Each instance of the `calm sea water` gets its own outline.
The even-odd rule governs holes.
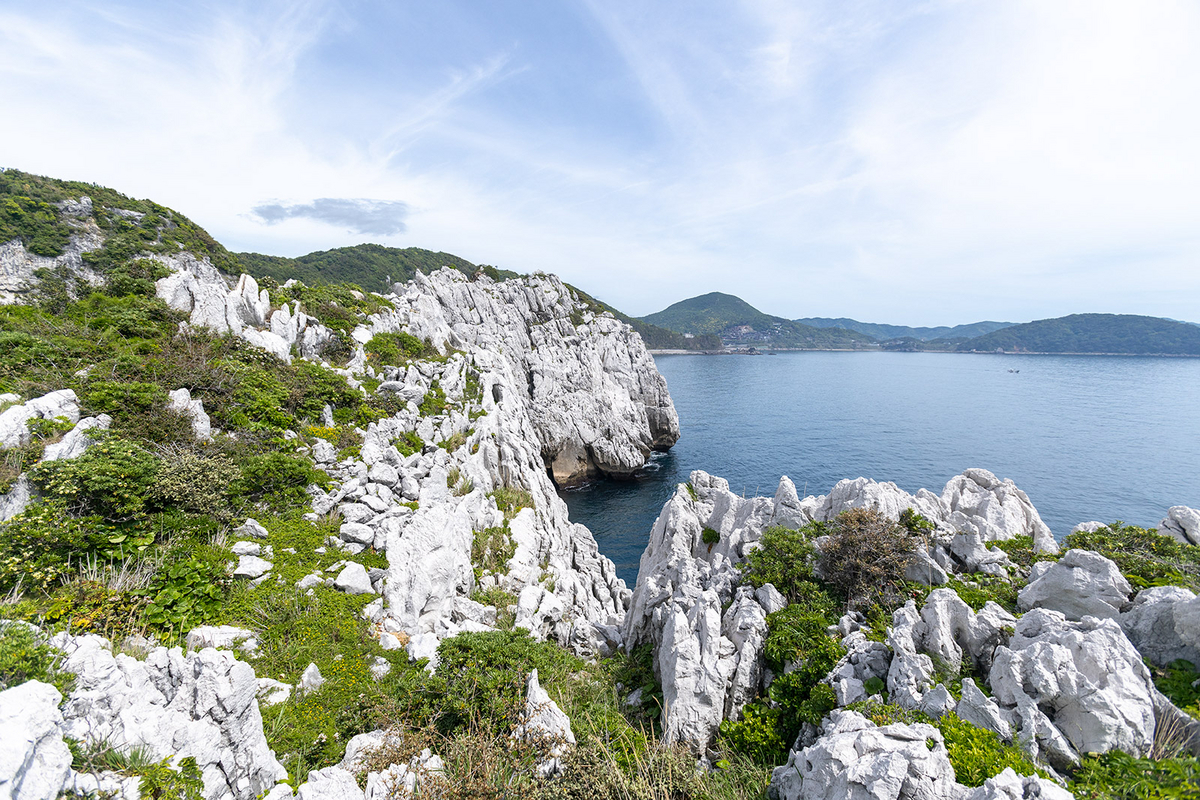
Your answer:
[[[967,355],[924,353],[810,353],[753,356],[657,356],[680,417],[682,436],[670,453],[657,454],[634,481],[603,481],[563,493],[573,520],[587,525],[631,587],[650,530],[664,502],[694,468],[725,477],[738,493],[773,495],[781,474],[789,475],[801,493],[824,494],[840,479],[862,477],[893,481],[910,493],[924,487],[939,493],[947,480],[968,467],[983,467],[1023,488],[1055,535],[1061,539],[1078,523],[1092,519],[1155,526],[1172,504],[1200,507],[1200,359],[1125,357]]]

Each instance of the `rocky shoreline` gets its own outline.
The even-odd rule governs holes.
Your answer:
[[[602,663],[630,665],[645,653],[644,686],[590,683],[575,692],[620,693],[621,706],[656,732],[652,746],[688,764],[692,781],[726,770],[734,742],[784,729],[752,724],[792,712],[781,686],[803,691],[803,722],[781,747],[767,790],[773,798],[1063,798],[1078,771],[1098,754],[1119,753],[1137,759],[1200,755],[1200,722],[1158,688],[1155,672],[1183,659],[1200,664],[1200,598],[1183,585],[1153,585],[1096,550],[1060,546],[1023,491],[983,469],[967,469],[935,493],[862,478],[842,480],[825,495],[801,498],[786,475],[772,497],[741,498],[721,478],[698,471],[668,499],[650,533],[635,587],[627,588],[586,527],[572,523],[555,487],[601,475],[628,476],[679,438],[679,422],[665,382],[636,332],[608,314],[595,314],[553,275],[500,280],[442,269],[374,297],[380,308],[341,329],[309,314],[300,302],[279,303],[249,275],[227,279],[204,257],[186,252],[148,257],[168,273],[153,284],[157,299],[184,318],[178,330],[235,339],[278,365],[310,364],[358,398],[386,401],[389,412],[361,425],[342,423],[357,444],[339,448],[331,404],[308,427],[329,438],[288,429],[266,442],[324,476],[304,488],[304,515],[226,519],[207,546],[223,554],[247,604],[272,592],[297,608],[349,607],[373,657],[369,680],[453,680],[442,664],[475,665],[452,648],[474,636],[526,631],[521,647],[554,645],[578,675]],[[414,730],[386,726],[353,731],[337,760],[310,764],[270,747],[278,726],[263,716],[321,697],[342,659],[308,663],[293,680],[258,670],[279,647],[264,635],[272,626],[201,625],[167,635],[108,638],[44,618],[0,623],[0,638],[52,657],[59,680],[16,680],[0,693],[0,797],[147,797],[146,772],[79,768],[80,748],[136,752],[176,776],[192,775],[206,799],[448,797],[453,760],[435,747],[411,747]],[[44,465],[84,459],[116,424],[69,388],[0,398],[0,445],[10,451],[31,445],[35,429],[62,428],[0,498],[0,525],[28,526],[47,501]],[[520,715],[500,736],[511,752],[536,752],[525,779],[550,791],[579,777],[583,719],[565,712],[570,697],[526,659],[504,685],[519,687]],[[906,594],[886,607],[835,590],[830,558],[849,520],[867,521],[904,546],[896,583]],[[238,433],[216,428],[198,388],[178,387],[165,408],[184,419],[197,446],[238,443]],[[967,779],[951,731],[981,737],[1026,772],[1000,768]],[[1200,510],[1171,507],[1157,532],[1137,533],[1187,549],[1200,546]],[[753,572],[767,556],[781,562],[778,586]],[[422,349],[388,364],[375,355],[398,344]],[[325,360],[334,340],[350,343],[343,363]],[[1077,535],[1122,533],[1099,523],[1083,523]]]

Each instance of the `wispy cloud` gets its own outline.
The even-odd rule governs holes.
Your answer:
[[[272,202],[257,205],[252,210],[253,215],[268,225],[274,225],[289,219],[309,219],[344,228],[348,231],[366,235],[380,235],[387,236],[403,233],[407,228],[405,220],[409,210],[405,202],[365,199],[319,198],[309,203],[291,204]]]

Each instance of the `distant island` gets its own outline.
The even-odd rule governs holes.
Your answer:
[[[852,319],[812,317],[792,320],[765,314],[736,296],[714,292],[678,302],[659,312],[645,316],[642,320],[682,335],[717,335],[727,349],[875,349],[879,350],[990,353],[1085,354],[1200,356],[1200,325],[1149,316],[1106,314],[1079,314],[1025,323],[986,321],[951,327],[913,327],[864,322]]]

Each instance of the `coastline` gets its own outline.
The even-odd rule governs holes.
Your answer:
[[[1200,354],[1158,353],[1081,352],[1003,351],[905,350],[885,350],[877,348],[773,348],[754,352],[747,352],[743,350],[726,350],[718,351],[708,350],[650,349],[646,351],[652,356],[667,355],[728,356],[736,355],[755,356],[789,352],[831,352],[880,353],[884,352],[903,353],[927,353],[953,355],[1032,356],[1076,356],[1121,357],[1182,358],[1200,358]]]

